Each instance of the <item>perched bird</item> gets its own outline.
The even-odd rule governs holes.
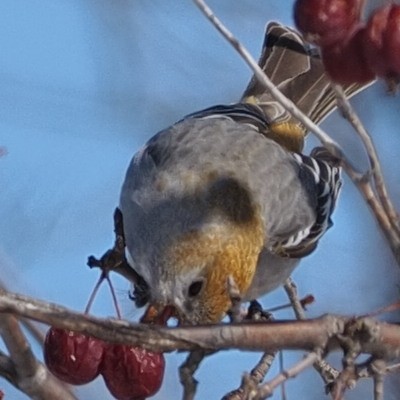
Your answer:
[[[137,305],[147,304],[160,313],[168,306],[173,306],[181,323],[195,324],[219,322],[232,306],[228,280],[233,281],[242,301],[255,299],[284,283],[301,259],[315,250],[319,240],[331,225],[331,218],[341,186],[339,163],[323,148],[315,148],[309,156],[301,154],[306,130],[261,87],[253,77],[239,104],[219,105],[190,115],[152,137],[134,157],[128,169],[122,188],[119,207],[122,213],[128,263],[140,276],[135,292]],[[259,64],[273,82],[315,122],[319,122],[334,109],[334,97],[318,54],[306,44],[298,33],[277,23],[269,23]],[[355,93],[362,87],[355,85],[344,88],[349,96]]]

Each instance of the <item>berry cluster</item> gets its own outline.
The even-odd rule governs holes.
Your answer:
[[[88,384],[101,374],[109,391],[117,400],[143,400],[153,395],[160,389],[164,375],[165,361],[163,354],[154,352],[142,348],[127,345],[108,343],[97,338],[72,331],[51,327],[47,333],[44,345],[44,361],[50,372],[64,382],[75,385]],[[102,274],[91,296],[85,313],[87,313],[98,289],[104,278],[109,283],[115,304],[117,315],[121,316],[119,310],[114,291],[108,276]],[[150,323],[165,324],[170,316],[166,314],[157,319],[142,318],[142,322]]]
[[[61,380],[70,384],[77,385],[89,383],[101,374],[110,393],[118,400],[142,400],[155,394],[160,388],[164,373],[165,362],[162,354],[153,352],[137,347],[107,343],[95,338],[71,331],[51,327],[47,333],[44,348],[44,360],[49,370]]]
[[[361,22],[361,16],[365,0],[296,0],[294,12],[295,21],[298,28],[309,42],[320,46],[324,65],[332,80],[342,84],[365,83],[372,80],[377,76],[382,77],[391,82],[398,83],[400,76],[400,5],[388,4],[374,11],[367,22]]]

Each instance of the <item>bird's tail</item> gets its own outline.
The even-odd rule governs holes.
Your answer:
[[[276,22],[268,23],[259,64],[265,73],[282,92],[297,105],[299,109],[318,124],[336,108],[335,97],[317,49],[310,47],[297,32]],[[306,135],[306,129],[296,120],[279,104],[273,98],[253,76],[242,97],[241,102],[256,104],[262,109],[267,118],[271,123],[271,138],[283,144],[291,150],[301,151],[303,146],[303,140]],[[350,97],[367,87],[370,83],[362,85],[358,84],[348,85],[344,87],[345,94]]]

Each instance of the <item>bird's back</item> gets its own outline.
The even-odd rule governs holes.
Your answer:
[[[265,137],[252,125],[239,123],[229,118],[189,118],[156,135],[146,145],[134,158],[128,171],[121,198],[121,209],[125,219],[135,229],[129,229],[133,236],[127,238],[127,246],[137,254],[153,251],[188,230],[201,229],[207,223],[225,223],[240,224],[256,213],[262,218],[265,234],[265,247],[269,241],[287,237],[312,224],[315,218],[310,197],[305,189],[299,176],[299,167],[292,154],[271,140]]]

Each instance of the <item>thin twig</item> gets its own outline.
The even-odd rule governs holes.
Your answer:
[[[285,283],[284,288],[288,296],[291,303],[297,319],[300,320],[305,320],[306,318],[303,305],[302,304],[297,293],[297,288],[294,281],[289,277]],[[339,371],[338,371],[333,367],[324,359],[319,359],[314,365],[314,367],[320,375],[327,386],[336,380],[339,375]]]
[[[276,352],[265,352],[259,361],[249,374],[244,374],[243,378],[242,378],[240,387],[226,394],[221,400],[245,400],[249,398],[250,393],[257,389],[258,385],[261,383],[268,372],[275,358]]]
[[[399,363],[387,366],[383,360],[377,359],[371,357],[364,361],[356,365],[356,379],[359,380],[359,379],[375,377],[377,374],[383,377],[391,373],[398,373],[400,370],[400,365]],[[380,390],[379,386],[382,383],[379,383],[377,391],[383,391],[383,386]]]
[[[288,278],[285,283],[284,286],[285,291],[287,295],[288,296],[296,317],[298,320],[302,320],[306,319],[306,316],[304,310],[303,305],[302,305],[297,292],[297,287],[293,280],[290,278]]]
[[[314,296],[310,294],[309,294],[298,300],[300,301],[301,309],[306,310],[306,306],[313,303],[315,300]],[[266,311],[271,313],[277,311],[293,307],[292,303],[287,303],[285,304],[284,304],[272,307],[267,309]]]
[[[381,203],[388,216],[390,223],[391,221],[392,228],[396,230],[397,235],[400,235],[400,224],[399,217],[391,200],[388,194],[377,152],[372,140],[371,136],[366,129],[345,95],[343,88],[339,85],[331,84],[337,99],[337,103],[338,107],[344,116],[350,123],[362,142],[366,151],[369,161],[372,175],[378,196]]]
[[[284,382],[291,378],[295,377],[307,368],[314,364],[321,356],[316,352],[310,352],[299,362],[294,365],[290,368],[281,372],[281,373],[274,378],[262,385],[252,397],[256,400],[262,400],[272,395],[275,389]]]
[[[239,388],[232,391],[223,396],[221,400],[248,400],[250,395],[250,393],[255,391],[257,387],[254,382],[251,378],[250,374],[246,373],[242,376],[240,387]]]
[[[250,393],[255,390],[264,379],[270,368],[275,358],[277,351],[266,351],[261,357],[261,358],[249,374],[245,373],[242,378],[239,388],[229,392],[221,400],[244,400],[248,399]],[[265,312],[259,302],[255,300],[251,301],[244,321],[263,322],[273,321],[273,316],[269,312]]]
[[[196,392],[198,381],[194,378],[194,374],[197,370],[205,357],[210,354],[202,350],[190,352],[183,364],[179,367],[179,371],[180,381],[183,387],[183,400],[193,400]]]
[[[124,236],[122,214],[118,207],[116,208],[114,214],[114,224],[115,240],[112,248],[104,253],[100,259],[98,259],[92,255],[88,257],[87,265],[91,268],[100,268],[103,273],[107,273],[111,271],[115,272],[126,278],[130,282],[140,285],[143,279],[133,268],[131,268],[127,262],[125,255],[125,240]]]
[[[352,389],[355,387],[357,380],[357,369],[355,361],[360,354],[358,349],[355,349],[351,347],[345,350],[345,354],[343,358],[343,369],[340,373],[337,379],[332,383],[331,388],[331,393],[333,400],[343,400],[344,393],[348,389]]]
[[[280,384],[281,394],[281,399],[283,400],[287,400],[286,391],[286,382],[282,382],[281,386]],[[281,351],[280,350],[279,355],[280,373],[283,373],[284,369],[284,364],[283,351]]]
[[[353,171],[344,165],[346,172],[350,178],[355,184],[357,188],[372,211],[375,218],[386,237],[389,243],[389,245],[397,262],[400,263],[400,238],[392,228],[392,224],[383,207],[377,198],[367,175],[363,178],[359,180],[356,174],[353,174]]]
[[[262,355],[262,356],[260,360],[257,365],[253,368],[250,374],[250,375],[256,384],[257,384],[261,383],[268,372],[275,358],[276,352],[267,352]]]
[[[386,367],[386,373],[396,373],[400,372],[400,363],[397,363]]]
[[[382,360],[374,360],[370,367],[371,368],[373,372],[374,392],[374,400],[383,400],[384,398],[384,378],[386,370],[386,363]]]
[[[375,317],[382,314],[387,313],[396,312],[394,311],[399,311],[400,307],[400,301],[398,301],[383,307],[365,314],[364,315],[364,316],[371,317]]]

